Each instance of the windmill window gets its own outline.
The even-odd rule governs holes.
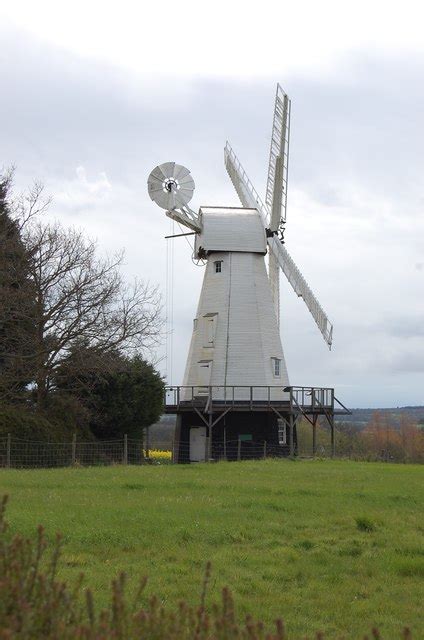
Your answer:
[[[278,434],[279,444],[282,445],[286,445],[287,443],[287,433],[286,426],[285,422],[281,419],[278,419]]]
[[[212,365],[212,361],[208,360],[202,360],[198,362],[197,378],[199,387],[204,388],[197,392],[201,394],[207,392],[207,388],[210,384]]]
[[[276,377],[280,378],[281,376],[281,359],[275,358],[271,358],[272,364],[272,368],[274,377]]]
[[[215,261],[214,263],[215,269],[215,273],[221,273],[222,271],[222,261]]]
[[[206,348],[214,347],[216,333],[218,314],[214,313],[210,313],[203,316],[202,321],[202,327],[204,339],[203,347]]]
[[[194,320],[193,318],[193,330],[195,331],[197,328],[198,321],[196,317]]]

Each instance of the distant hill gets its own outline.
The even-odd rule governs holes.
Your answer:
[[[373,413],[377,412],[377,411],[388,416],[390,420],[394,425],[398,425],[402,416],[406,416],[418,424],[424,424],[424,406],[405,406],[407,407],[387,408],[370,408],[350,409],[353,415],[339,416],[336,420],[338,423],[353,424],[359,428],[365,426],[371,418]]]

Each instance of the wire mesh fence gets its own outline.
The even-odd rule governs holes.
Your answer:
[[[188,442],[147,442],[140,439],[125,437],[115,440],[87,442],[79,441],[74,437],[70,442],[47,442],[23,440],[10,435],[0,437],[0,468],[31,469],[41,468],[117,465],[143,465],[147,464],[162,465],[180,463],[215,462],[222,460],[234,461],[241,460],[256,460],[274,458],[286,458],[290,456],[290,448],[288,444],[282,444],[266,442],[244,441],[240,439],[213,442],[210,448],[207,437],[203,447],[194,451]],[[336,447],[336,457],[345,459],[387,462],[419,462],[422,460],[396,458],[383,450],[377,452],[369,451],[360,451],[346,447]],[[334,457],[331,445],[326,443],[317,443],[315,450],[301,442],[295,449],[295,456],[301,458],[327,458]]]
[[[194,451],[188,443],[169,444],[150,442],[147,446],[144,440],[125,437],[120,439],[107,441],[78,441],[75,437],[69,442],[52,442],[23,440],[10,435],[5,437],[0,437],[0,467],[17,468],[49,468],[73,466],[84,466],[164,464],[199,462],[226,460],[243,460],[267,458],[279,458],[289,456],[290,450],[287,445],[272,444],[265,442],[245,442],[241,440],[218,441],[209,446],[207,437],[204,446],[200,451]]]
[[[290,456],[290,447],[287,443],[244,441],[240,439],[214,441],[211,446],[207,438],[200,448],[195,449],[187,442],[176,443],[173,441],[168,443],[151,441],[147,444],[145,440],[124,437],[120,439],[105,441],[78,441],[75,436],[70,442],[52,442],[23,440],[10,435],[0,437],[0,468],[53,468],[73,466],[138,465],[152,464],[159,465],[179,463],[215,462],[223,460],[235,461],[276,458],[286,458]],[[359,451],[345,445],[336,448],[336,457],[358,460],[393,462],[421,461],[413,459],[396,458],[383,449],[376,451]],[[326,458],[335,457],[330,443],[316,443],[315,449],[302,443],[295,447],[294,456],[302,458]]]
[[[172,452],[153,445],[148,450],[141,440],[124,437],[118,440],[102,441],[77,441],[75,437],[71,442],[54,442],[28,441],[9,436],[0,438],[0,467],[19,468],[45,468],[75,466],[97,466],[119,464],[163,463],[172,461]]]
[[[276,442],[271,443],[266,441],[247,441],[240,439],[214,441],[209,449],[208,439],[206,439],[205,458],[213,461],[226,460],[230,461],[255,459],[278,458],[286,457],[290,455],[290,446],[287,444],[279,444]],[[175,450],[175,457],[178,453],[182,459],[189,457],[193,462],[193,453],[188,446],[180,446],[177,452]]]

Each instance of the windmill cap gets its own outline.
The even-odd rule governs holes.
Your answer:
[[[201,207],[199,213],[199,221],[202,227],[201,233],[196,236],[196,255],[201,248],[204,252],[217,251],[227,251],[259,253],[265,255],[267,251],[267,246],[265,230],[260,215],[256,209],[224,207]]]

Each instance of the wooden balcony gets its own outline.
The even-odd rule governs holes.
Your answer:
[[[287,386],[209,386],[205,387],[195,386],[166,386],[164,396],[164,413],[171,414],[194,411],[199,411],[203,413],[213,413],[227,410],[244,412],[261,411],[276,411],[292,414],[301,413],[310,415],[331,414],[345,414],[350,412],[334,397],[334,388]]]

